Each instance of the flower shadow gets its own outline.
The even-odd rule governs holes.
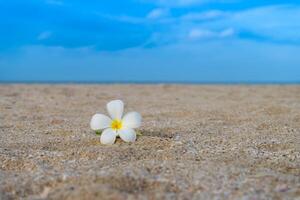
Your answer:
[[[176,135],[173,133],[162,130],[153,130],[155,131],[151,130],[142,129],[138,131],[137,130],[137,134],[143,136],[150,136],[152,137],[167,138],[171,139]]]

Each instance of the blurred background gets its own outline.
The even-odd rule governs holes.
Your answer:
[[[148,83],[154,82],[202,83],[300,83],[300,1],[268,0],[254,0],[250,1],[242,0],[96,0],[85,1],[80,0],[0,0],[0,82],[133,82]]]

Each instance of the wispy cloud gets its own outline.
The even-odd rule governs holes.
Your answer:
[[[46,2],[47,4],[56,5],[60,6],[64,4],[65,3],[61,0],[46,0]]]
[[[228,16],[229,14],[230,13],[219,10],[208,10],[210,11],[198,12],[194,12],[188,13],[182,16],[181,17],[182,20],[193,21],[199,21],[208,20],[217,19],[219,18]]]
[[[219,36],[222,37],[229,37],[234,35],[235,34],[235,30],[232,28],[227,28],[229,29],[225,29],[220,32],[219,31]]]
[[[144,21],[146,21],[144,17],[137,17],[125,15],[114,15],[104,14],[106,15],[99,14],[99,16],[100,16],[107,19],[112,20],[113,20],[126,23],[137,24],[141,24],[146,22]]]
[[[185,6],[197,4],[202,3],[208,0],[139,0],[140,2],[144,2],[151,3],[157,5],[176,7],[179,6]]]
[[[185,12],[175,16],[171,9],[160,8],[152,10],[146,15],[142,17],[119,16],[118,20],[128,23],[137,23],[143,26],[155,26],[155,32],[152,32],[150,37],[144,42],[145,46],[152,46],[166,44],[172,44],[180,43],[187,40],[202,41],[206,39],[225,39],[235,36],[233,37],[244,39],[256,40],[259,38],[264,38],[270,42],[282,41],[289,42],[300,42],[300,29],[297,25],[296,19],[300,18],[300,7],[282,6],[266,6],[262,7],[234,11],[210,10],[199,12]]]
[[[166,35],[165,37],[173,38],[175,43],[185,39],[183,36],[187,34],[189,39],[208,39],[227,38],[233,36],[243,39],[255,40],[259,38],[264,38],[264,40],[271,42],[282,42],[287,43],[300,44],[300,26],[297,25],[297,19],[300,19],[300,6],[290,6],[280,5],[278,6],[267,6],[229,12],[220,10],[212,10],[201,12],[192,12],[177,16],[173,16],[173,20],[169,20],[169,30],[163,29]]]
[[[241,0],[139,0],[140,2],[144,2],[151,3],[157,5],[169,7],[187,7],[191,6],[207,4],[212,3],[218,2],[219,3],[231,3],[236,2]]]
[[[241,11],[235,13],[230,17],[226,19],[220,21],[218,25],[223,24],[230,24],[234,25],[237,29],[245,30],[256,34],[262,36],[275,40],[297,41],[300,42],[300,27],[298,24],[298,19],[300,19],[300,6],[287,6],[283,5],[281,6],[270,6],[262,7]]]
[[[159,18],[168,16],[169,12],[169,10],[168,9],[158,8],[156,9],[155,9],[149,12],[146,17],[148,19],[157,19]]]
[[[175,44],[192,41],[200,43],[207,39],[212,40],[227,39],[233,37],[239,39],[273,42],[300,44],[300,28],[297,20],[300,19],[300,5],[287,6],[285,5],[279,5],[231,9],[212,6],[175,8],[161,5],[166,4],[189,5],[195,3],[216,2],[213,0],[187,0],[189,1],[179,0],[172,1],[166,0],[160,0],[155,3],[151,0],[152,4],[140,10],[126,11],[122,9],[115,12],[109,12],[115,5],[109,5],[105,13],[101,7],[93,8],[89,7],[80,8],[77,1],[77,10],[70,6],[59,7],[55,6],[48,6],[43,3],[34,4],[23,9],[27,11],[16,13],[15,17],[7,21],[0,21],[0,25],[4,27],[8,25],[14,29],[16,34],[12,36],[4,31],[5,35],[0,38],[0,47],[5,48],[12,45],[17,46],[32,44],[43,44],[47,46],[62,46],[68,48],[76,48],[84,46],[96,46],[98,50],[110,50],[112,51],[143,46],[147,48],[164,45]],[[43,0],[51,4],[71,4],[71,0]],[[37,5],[41,12],[38,13],[34,12]],[[24,20],[27,22],[26,27],[20,22]],[[17,33],[21,31],[25,32],[21,36]],[[237,1],[235,0],[224,0],[224,2]],[[38,25],[43,20],[43,26]],[[31,12],[33,16],[25,14]],[[45,28],[51,30],[45,32]],[[143,6],[143,3],[136,6]]]
[[[169,45],[149,49],[141,48],[133,48],[115,52],[98,52],[91,48],[80,48],[72,49],[60,47],[30,46],[23,47],[16,56],[10,56],[0,59],[2,73],[0,75],[0,80],[10,80],[13,78],[20,80],[43,80],[66,81],[137,81],[145,81],[149,80],[156,81],[210,81],[260,81],[299,81],[299,69],[300,57],[298,56],[300,48],[291,45],[265,44],[263,49],[261,44],[254,41],[230,40],[221,40],[217,43],[213,41],[204,41],[200,45],[196,43]],[[21,73],[16,73],[23,69],[27,69]],[[113,73],[116,69],[119,73]],[[89,66],[88,71],[86,66]]]
[[[170,13],[169,14],[169,9],[161,8],[157,8],[155,9],[154,9],[145,14],[145,16],[140,17],[142,16],[136,17],[138,16],[122,15],[117,15],[105,14],[97,13],[98,16],[111,20],[114,20],[126,23],[137,24],[146,24],[151,23],[155,20],[156,24],[158,22],[164,22],[170,19],[169,17]]]
[[[45,31],[41,33],[40,33],[37,38],[39,40],[44,40],[49,38],[50,36],[51,38],[52,32],[50,31]]]
[[[225,29],[220,31],[215,31],[203,29],[198,29],[197,28],[190,30],[190,32],[188,34],[188,38],[193,39],[191,40],[200,39],[205,39],[210,38],[208,39],[217,38],[224,38],[229,37],[234,35],[234,29],[230,28]]]
[[[205,2],[205,0],[159,0],[159,2],[160,4],[169,5],[181,6],[185,6],[190,5],[197,4]]]
[[[46,80],[78,80],[113,81],[139,80],[216,81],[235,81],[243,80],[262,81],[282,80],[280,81],[299,80],[300,46],[300,3],[294,0],[294,5],[275,5],[274,2],[286,2],[282,0],[275,1],[215,0],[123,0],[118,2],[109,0],[84,2],[75,0],[34,0],[26,1],[26,7],[23,1],[1,1],[0,14],[0,27],[10,27],[0,31],[0,80],[7,80],[38,80],[42,77]],[[231,3],[241,1],[245,3]],[[90,66],[88,71],[85,66]],[[121,73],[116,74],[115,70]]]

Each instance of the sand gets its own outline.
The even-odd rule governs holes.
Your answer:
[[[65,85],[36,85],[0,85],[0,199],[118,199],[300,199],[300,85],[271,86],[215,85]],[[89,127],[90,117],[97,112],[106,113],[105,107],[107,102],[114,99],[122,99],[126,104],[126,111],[139,111],[143,117],[143,124],[140,130],[142,134],[135,143],[125,143],[119,139],[114,145],[109,146],[101,145],[98,137]]]

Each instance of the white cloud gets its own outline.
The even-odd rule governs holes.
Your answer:
[[[211,10],[209,11],[197,13],[189,13],[182,16],[181,17],[182,20],[194,21],[198,21],[207,20],[216,19],[221,17],[225,17],[229,14],[223,11],[217,10]]]
[[[116,15],[104,15],[100,13],[98,13],[96,14],[107,19],[120,21],[121,22],[129,23],[134,24],[140,24],[151,23],[154,19],[156,24],[158,22],[163,23],[172,22],[170,21],[174,19],[170,17],[170,18],[168,17],[170,13],[169,14],[169,9],[159,8],[151,10],[145,17],[139,17],[124,15],[114,16]]]
[[[278,6],[267,6],[229,12],[220,10],[210,10],[202,12],[192,12],[183,14],[178,16],[173,15],[172,10],[167,8],[159,8],[151,11],[143,17],[119,16],[112,16],[110,18],[128,23],[144,24],[156,26],[155,32],[144,44],[158,45],[173,44],[186,40],[209,39],[217,39],[226,38],[234,36],[240,37],[244,39],[250,39],[254,40],[259,39],[265,39],[271,42],[284,42],[300,44],[300,27],[297,20],[300,19],[300,7],[298,6],[276,5]]]
[[[189,38],[224,38],[237,35],[246,39],[253,39],[260,38],[275,42],[286,42],[298,44],[300,43],[300,26],[298,26],[298,19],[300,19],[300,6],[292,6],[282,5],[280,6],[267,6],[232,12],[212,11],[197,13],[189,13],[180,17],[177,24],[175,24],[177,32],[187,32]]]
[[[119,21],[124,22],[135,24],[144,23],[145,21],[145,19],[144,18],[136,17],[135,17],[124,15],[120,16],[110,17],[107,18],[115,19]]]
[[[197,4],[202,3],[208,0],[143,0],[141,1],[153,3],[158,5],[171,6],[185,6]]]
[[[202,3],[206,1],[204,0],[176,0],[178,1],[175,1],[178,5],[182,6],[191,5],[199,3]]]
[[[157,5],[171,7],[186,7],[195,5],[199,5],[204,4],[216,2],[221,3],[227,3],[236,2],[240,0],[137,0],[141,2],[151,3]]]
[[[300,27],[298,24],[298,19],[300,19],[300,6],[286,6],[282,5],[280,6],[268,6],[255,8],[228,13],[214,20],[202,21],[198,23],[195,21],[191,21],[193,27],[199,25],[207,29],[219,30],[227,27],[231,27],[237,32],[242,32],[250,34],[258,37],[265,38],[269,40],[279,41],[300,42]],[[231,35],[232,30],[224,33],[224,35]]]
[[[10,80],[13,78],[20,80],[41,80],[42,77],[47,80],[66,81],[137,81],[145,81],[149,80],[156,81],[175,81],[235,81],[299,81],[299,77],[297,73],[292,72],[297,71],[300,60],[299,54],[300,50],[300,46],[287,45],[264,43],[262,48],[261,42],[249,41],[244,41],[235,38],[231,40],[221,40],[217,42],[211,40],[191,43],[184,43],[162,46],[148,49],[142,48],[136,48],[113,52],[100,52],[88,47],[84,49],[68,49],[60,47],[30,46],[24,47],[13,56],[7,56],[0,59],[1,67],[6,67],[8,72],[1,74],[3,80]],[[24,68],[29,69],[21,73],[14,73]],[[115,70],[121,73],[114,73]],[[101,77],[97,72],[101,72]],[[68,76],[64,76],[67,72]]]
[[[96,12],[95,14],[102,18],[108,19],[109,20],[113,20],[126,23],[137,24],[141,24],[146,22],[148,20],[144,17],[138,17],[126,15],[116,15],[104,14]]]
[[[230,18],[228,20],[220,21],[220,23],[227,24],[229,23],[240,29],[247,30],[252,32],[258,35],[279,40],[285,40],[296,41],[296,40],[300,41],[300,28],[299,24],[300,14],[300,7],[294,6],[270,6],[266,7],[263,7],[242,11],[236,13]]]
[[[207,38],[215,36],[216,33],[209,30],[197,29],[193,29],[189,32],[188,36],[190,39],[194,39]]]
[[[229,29],[225,29],[219,33],[219,36],[222,37],[229,37],[234,35],[235,33],[234,29],[232,28],[227,28]]]
[[[47,4],[56,5],[60,6],[64,4],[62,0],[46,0],[46,2]]]
[[[195,28],[191,30],[190,30],[188,34],[188,38],[191,39],[196,40],[194,39],[199,39],[216,38],[224,38],[229,37],[234,35],[234,29],[230,28],[225,29],[220,31],[215,31],[204,29],[199,29]]]
[[[39,40],[43,40],[47,39],[51,37],[52,33],[51,31],[43,31],[45,32],[40,33],[37,38]]]
[[[148,19],[156,19],[167,16],[169,13],[168,9],[156,8],[158,9],[155,9],[149,12],[146,17]]]

